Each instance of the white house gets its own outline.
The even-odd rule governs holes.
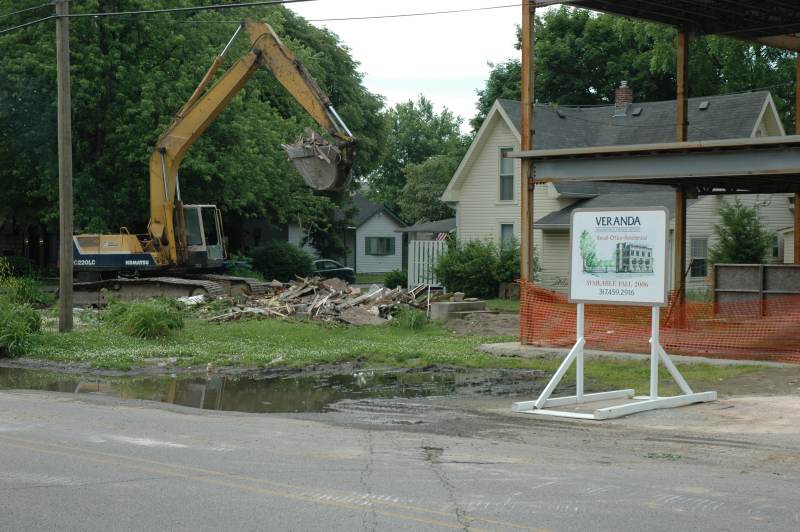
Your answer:
[[[441,198],[456,209],[456,231],[459,239],[487,239],[498,242],[520,235],[520,161],[501,157],[503,152],[519,149],[519,101],[499,100],[492,107]],[[675,101],[634,102],[631,89],[624,84],[617,91],[615,105],[592,107],[571,107],[537,104],[535,118],[535,146],[542,149],[674,142]],[[541,266],[540,281],[544,286],[566,290],[570,213],[576,208],[665,206],[673,213],[676,193],[669,187],[631,184],[570,182],[559,184],[538,184],[534,192],[534,247]],[[786,135],[770,93],[756,92],[689,99],[689,140],[718,139]],[[687,288],[706,288],[708,250],[714,243],[714,225],[719,222],[718,210],[723,200],[734,200],[733,196],[704,196],[697,200],[689,200],[687,215]],[[782,239],[779,229],[792,225],[791,194],[738,195],[745,204],[758,206],[762,223]],[[777,240],[773,260],[782,262],[781,250],[786,248]]]
[[[383,205],[371,201],[360,194],[355,194],[352,199],[355,211],[344,237],[347,249],[346,257],[325,257],[328,258],[341,259],[344,264],[353,268],[358,273],[385,273],[403,267],[403,234],[397,231],[407,225],[400,218]],[[300,224],[292,223],[288,227],[288,241],[309,251],[313,256],[318,257],[316,250],[306,242],[306,233]]]
[[[790,226],[779,230],[779,234],[783,237],[779,240],[783,245],[781,252],[783,257],[783,262],[787,264],[794,264],[794,227]]]

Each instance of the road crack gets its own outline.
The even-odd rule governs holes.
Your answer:
[[[367,453],[365,457],[365,463],[360,475],[360,483],[366,494],[366,499],[368,503],[370,510],[369,514],[364,516],[362,520],[362,529],[373,532],[377,529],[377,515],[373,498],[373,493],[370,484],[370,479],[374,462],[374,444],[372,431],[368,430],[366,432],[367,443],[366,441]]]
[[[444,448],[422,445],[422,449],[424,453],[425,462],[428,463],[431,470],[436,476],[447,494],[448,499],[454,510],[456,519],[459,524],[465,532],[469,532],[470,528],[470,521],[464,510],[460,505],[455,494],[455,488],[442,466],[442,462],[440,459],[444,452]]]

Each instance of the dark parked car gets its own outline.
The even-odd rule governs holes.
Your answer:
[[[355,274],[353,269],[342,265],[336,261],[328,259],[320,259],[314,261],[314,270],[311,275],[327,278],[338,278],[350,283],[355,283]]]

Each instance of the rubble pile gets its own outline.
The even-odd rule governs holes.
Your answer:
[[[271,289],[268,294],[249,299],[243,304],[233,306],[224,313],[207,318],[207,322],[216,323],[248,319],[301,317],[318,320],[343,322],[355,325],[377,325],[386,323],[397,310],[404,307],[425,309],[427,304],[427,287],[420,287],[411,291],[401,288],[389,289],[375,284],[367,288],[352,287],[342,280],[336,278],[328,279],[314,277],[299,279],[286,284],[270,283]]]

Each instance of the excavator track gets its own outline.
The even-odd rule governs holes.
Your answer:
[[[73,284],[74,294],[74,305],[79,306],[105,306],[108,302],[108,296],[124,301],[157,297],[168,297],[173,298],[203,294],[214,297],[225,297],[228,293],[225,286],[221,283],[206,279],[191,279],[172,277],[147,277],[143,278],[121,278],[87,282],[77,282]]]
[[[254,278],[233,276],[217,274],[206,274],[195,278],[199,279],[203,279],[223,285],[230,296],[258,297],[266,294],[271,288],[270,284]]]

